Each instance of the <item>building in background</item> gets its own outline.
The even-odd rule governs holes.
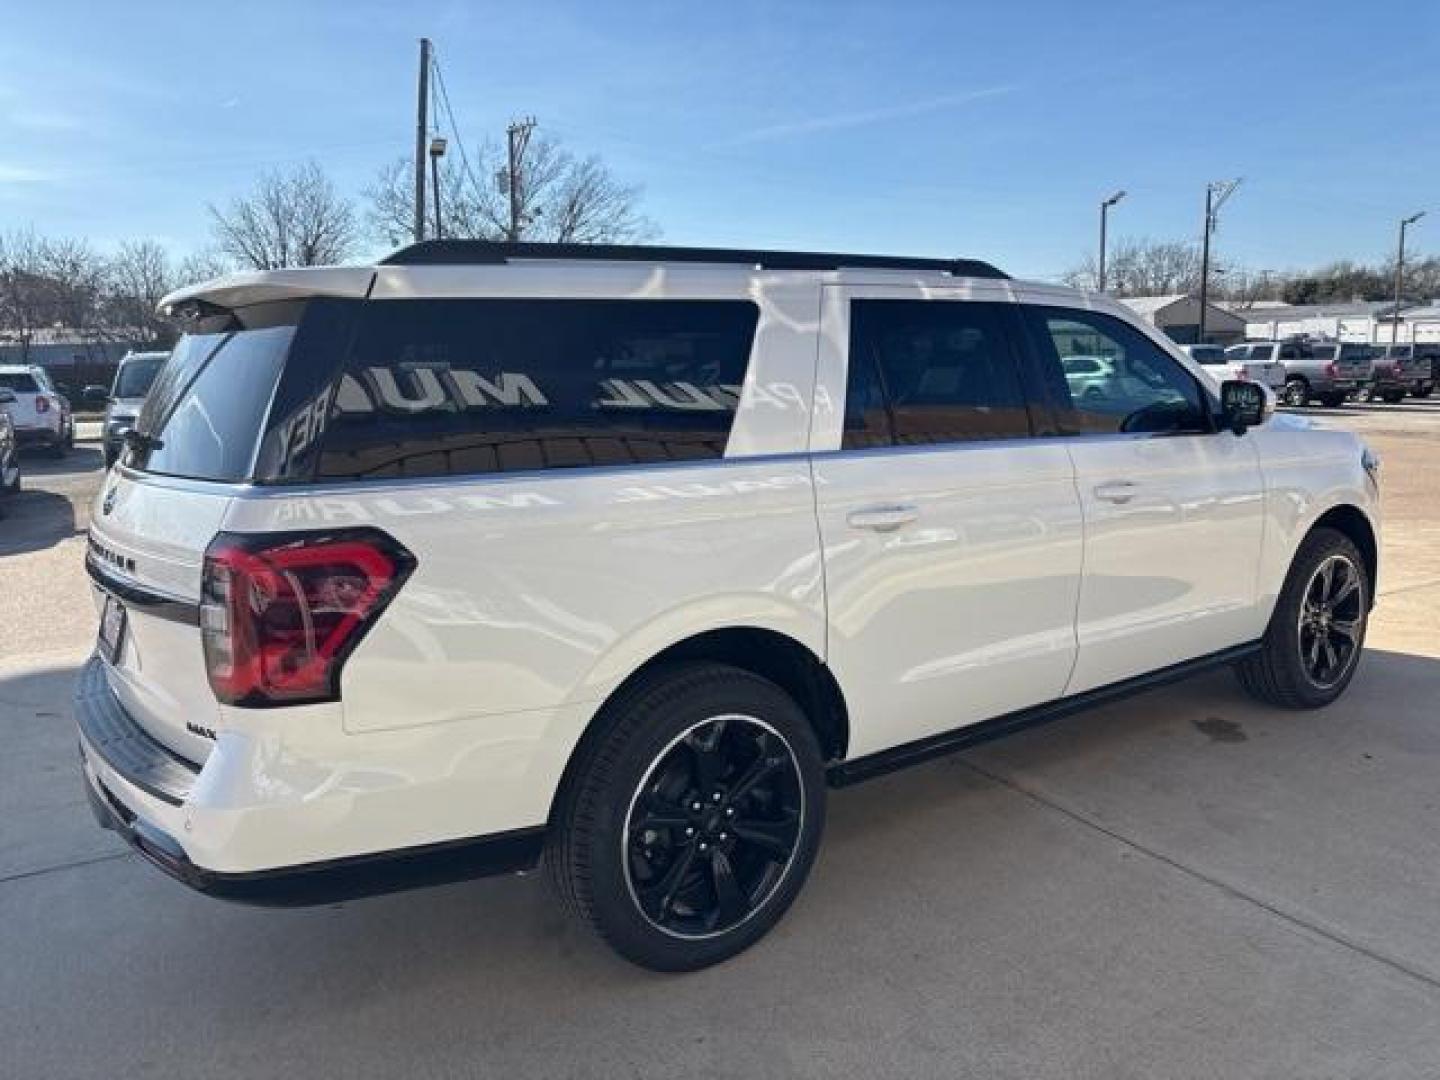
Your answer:
[[[1231,305],[1231,313],[1245,320],[1244,337],[1249,340],[1273,340],[1296,336],[1302,336],[1348,342],[1389,344],[1393,329],[1397,343],[1440,341],[1440,303],[1401,305],[1399,326],[1392,326],[1393,301],[1353,301],[1310,305],[1239,308]]]
[[[1199,342],[1199,299],[1186,293],[1173,295],[1117,298],[1124,304],[1150,324],[1161,330],[1177,343],[1194,344]],[[1228,345],[1245,339],[1246,322],[1243,318],[1212,303],[1206,303],[1205,336],[1206,343]]]

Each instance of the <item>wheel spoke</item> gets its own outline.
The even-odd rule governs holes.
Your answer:
[[[1339,659],[1338,654],[1333,644],[1327,634],[1320,639],[1323,645],[1328,670],[1333,674],[1339,666]]]
[[[749,909],[749,904],[735,875],[734,868],[724,851],[716,847],[711,853],[709,867],[717,905],[712,918],[712,926],[729,926],[743,918]]]
[[[1331,625],[1332,630],[1352,643],[1358,643],[1359,634],[1361,625],[1361,619],[1357,618],[1352,620],[1332,620]]]
[[[689,822],[688,817],[678,810],[664,811],[648,811],[630,823],[630,831],[634,833],[649,830],[664,830],[683,829]]]
[[[651,916],[663,921],[667,918],[676,895],[695,861],[696,849],[689,845],[672,863],[670,867],[656,880],[637,889],[638,896],[642,906]]]
[[[721,749],[721,741],[724,734],[726,720],[718,719],[709,724],[709,731],[702,736],[698,731],[685,740],[691,754],[695,781],[702,794],[711,791],[719,783],[725,764]]]
[[[785,764],[786,758],[783,754],[771,755],[769,751],[771,739],[767,734],[760,741],[760,754],[747,770],[730,789],[729,796],[730,803],[739,803],[760,783]]]
[[[769,821],[754,819],[737,819],[732,822],[733,831],[738,838],[760,849],[778,861],[788,859],[793,850],[798,831],[798,815],[790,814],[784,819],[777,821]]]
[[[1318,580],[1320,588],[1320,601],[1326,600],[1331,594],[1335,563],[1335,559],[1328,559],[1322,566],[1318,575]]]
[[[1337,591],[1331,601],[1332,605],[1336,607],[1357,593],[1360,587],[1359,575],[1352,570],[1347,573],[1345,582]]]

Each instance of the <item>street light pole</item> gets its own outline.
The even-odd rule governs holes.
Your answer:
[[[1122,189],[1103,201],[1100,206],[1100,227],[1098,273],[1097,291],[1103,293],[1106,287],[1107,224],[1108,210],[1125,196],[1126,192]]]
[[[1399,237],[1395,277],[1394,304],[1392,312],[1392,326],[1391,343],[1392,347],[1397,344],[1403,281],[1406,229],[1424,216],[1426,212],[1422,210],[1399,222]]]
[[[423,241],[425,229],[425,179],[424,164],[425,140],[429,111],[429,82],[431,63],[431,41],[427,38],[421,38],[417,98],[417,116],[414,163],[413,237],[416,242]]]
[[[1204,221],[1202,233],[1202,261],[1199,288],[1199,307],[1196,344],[1205,344],[1210,254],[1210,238],[1216,226],[1219,211],[1241,182],[1239,178],[1231,181],[1218,181],[1207,184]]]

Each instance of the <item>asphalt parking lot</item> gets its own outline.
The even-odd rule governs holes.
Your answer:
[[[26,459],[26,490],[0,523],[0,1076],[13,1077],[173,1076],[967,1076],[1037,1078],[1435,1077],[1440,1071],[1440,478],[1440,402],[1306,411],[1365,434],[1384,458],[1385,566],[1368,651],[1348,697],[1324,712],[1294,715],[1251,704],[1225,674],[1206,676],[833,795],[829,832],[812,880],[792,913],[762,945],[718,969],[676,978],[634,970],[565,922],[536,878],[497,879],[316,909],[274,912],[229,906],[193,895],[142,864],[93,824],[80,785],[68,703],[70,682],[90,647],[94,620],[81,565],[86,508],[100,481],[98,449],[84,444],[65,463]]]

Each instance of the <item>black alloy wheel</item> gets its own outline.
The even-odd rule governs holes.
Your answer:
[[[1316,568],[1303,594],[1298,625],[1298,642],[1305,673],[1318,688],[1329,689],[1342,679],[1358,654],[1364,622],[1364,592],[1360,571],[1346,554],[1332,554]]]
[[[772,895],[794,857],[805,809],[803,788],[795,755],[781,734],[755,716],[725,715],[703,720],[675,738],[652,765],[632,798],[624,832],[627,885],[643,916],[658,929],[681,938],[704,938],[729,932],[752,916]]]

